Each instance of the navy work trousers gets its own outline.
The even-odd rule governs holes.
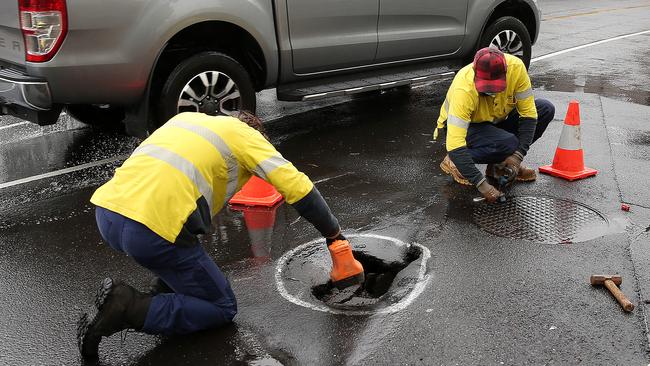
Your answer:
[[[199,244],[192,246],[177,246],[167,241],[142,224],[102,207],[96,207],[96,220],[102,237],[113,249],[125,253],[142,266],[150,270],[163,280],[174,292],[154,295],[142,331],[152,334],[184,334],[216,327],[231,321],[237,312],[236,300],[228,280]]]
[[[519,145],[519,141],[517,137],[519,122],[519,115],[515,108],[504,121],[496,124],[488,123],[470,123],[466,139],[468,150],[475,164],[481,164],[500,163],[506,158],[515,152]],[[547,127],[554,117],[555,111],[554,105],[549,101],[542,99],[536,99],[535,103],[538,113],[538,117],[536,129],[533,140],[534,143],[543,134]]]

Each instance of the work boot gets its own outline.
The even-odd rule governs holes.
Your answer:
[[[455,165],[451,160],[447,154],[441,163],[440,162],[440,167],[445,174],[451,175],[456,182],[463,185],[472,185],[466,178],[464,178]]]
[[[147,294],[153,296],[160,294],[169,293],[174,293],[174,290],[164,281],[159,277],[155,276],[151,281],[148,289]]]
[[[151,297],[136,290],[132,287],[119,281],[114,281],[110,278],[106,278],[102,282],[95,298],[94,308],[89,312],[82,315],[77,324],[77,339],[80,352],[84,358],[96,358],[100,341],[103,336],[108,336],[125,329],[142,330],[151,301]]]
[[[537,177],[536,171],[534,169],[521,165],[518,174],[516,178],[517,181],[529,182],[530,181],[535,181]]]
[[[536,171],[523,165],[520,165],[520,169],[516,178],[517,181],[522,181],[527,182],[536,180],[537,176]],[[497,179],[501,176],[505,174],[503,169],[500,164],[488,164],[486,168],[486,177]]]
[[[362,265],[354,258],[350,244],[347,240],[337,240],[328,246],[333,264],[330,276],[331,281],[334,286],[340,289],[363,283],[364,279],[364,270]]]

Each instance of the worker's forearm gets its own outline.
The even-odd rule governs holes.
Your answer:
[[[519,145],[517,149],[523,156],[525,156],[532,143],[534,136],[536,128],[537,120],[532,118],[520,118],[519,123],[518,131],[518,135]]]
[[[460,173],[469,181],[473,184],[477,185],[482,182],[484,178],[483,174],[477,169],[469,152],[467,147],[462,147],[453,150],[448,153],[450,158],[457,168]]]
[[[302,217],[309,221],[325,238],[332,238],[337,236],[340,232],[340,227],[338,221],[331,212],[329,207],[315,186],[314,186],[312,190],[304,197],[292,205]]]

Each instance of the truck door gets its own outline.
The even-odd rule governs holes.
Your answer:
[[[404,59],[450,54],[459,48],[464,37],[468,0],[380,0],[380,10],[378,26],[378,37],[379,41],[376,62],[380,62]]]
[[[338,69],[372,63],[375,57],[377,46],[377,21],[379,10],[379,0],[287,0],[290,40],[292,51],[294,72],[299,74]]]

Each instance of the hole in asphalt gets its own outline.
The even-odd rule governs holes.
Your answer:
[[[286,253],[278,260],[275,277],[278,290],[285,299],[295,304],[314,310],[336,314],[357,315],[366,315],[376,313],[391,313],[404,309],[421,293],[428,280],[427,264],[431,254],[428,248],[417,243],[408,244],[398,239],[386,236],[367,233],[347,234],[355,256],[364,266],[365,280],[363,284],[340,290],[334,288],[329,280],[329,274],[332,267],[330,255],[321,238],[298,246]]]
[[[319,300],[329,306],[341,308],[354,307],[373,304],[380,298],[387,293],[397,275],[411,263],[422,256],[422,249],[416,246],[411,246],[403,253],[403,257],[398,260],[389,260],[379,258],[365,251],[353,251],[355,258],[363,265],[365,274],[365,279],[362,284],[353,286],[340,290],[333,286],[332,281],[312,287],[312,294]]]

